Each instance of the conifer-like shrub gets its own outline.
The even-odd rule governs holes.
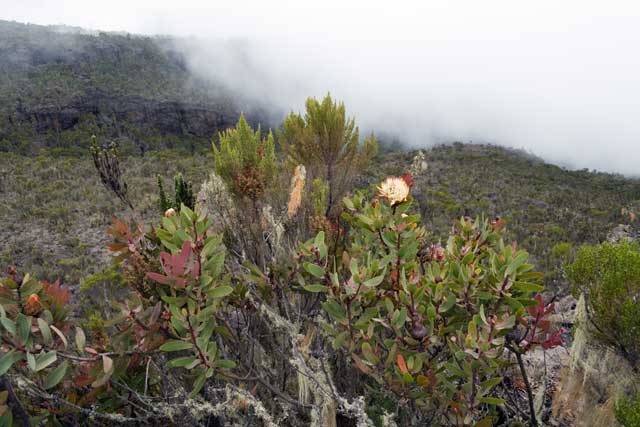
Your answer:
[[[196,199],[191,182],[184,179],[183,174],[179,173],[174,176],[174,197],[172,201],[166,194],[162,177],[158,174],[157,179],[158,193],[160,213],[163,213],[170,209],[177,210],[183,204],[193,210],[195,206]]]
[[[219,147],[213,146],[215,165],[215,171],[225,182],[228,188],[238,200],[247,199],[257,208],[258,201],[262,199],[276,173],[275,158],[275,149],[273,136],[270,131],[266,138],[262,138],[260,129],[254,131],[248,123],[242,114],[235,128],[227,130],[219,135]]]
[[[324,210],[325,216],[330,210],[352,186],[354,178],[363,171],[378,152],[378,144],[373,134],[365,138],[361,146],[359,139],[359,130],[355,123],[355,119],[347,117],[344,104],[336,102],[328,95],[320,102],[314,98],[307,99],[305,116],[291,112],[285,119],[278,140],[284,151],[291,168],[301,164],[305,165],[311,181],[320,178],[326,182],[328,187]]]
[[[574,262],[567,267],[567,274],[573,284],[574,291],[584,293],[590,318],[602,340],[617,347],[635,365],[639,363],[640,350],[640,243],[623,242],[619,244],[604,243],[597,246],[583,246],[578,250]]]

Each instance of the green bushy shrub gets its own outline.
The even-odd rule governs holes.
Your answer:
[[[579,249],[573,263],[567,267],[567,274],[573,284],[574,291],[585,293],[590,316],[602,339],[620,349],[632,363],[637,364],[640,352],[640,262],[640,244],[625,242],[618,244],[604,243],[597,246],[584,246]]]

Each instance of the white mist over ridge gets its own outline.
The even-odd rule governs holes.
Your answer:
[[[577,168],[588,168],[630,174],[640,174],[640,47],[640,7],[633,2],[545,1],[530,3],[495,1],[410,2],[342,1],[330,0],[311,6],[303,2],[247,0],[223,3],[186,0],[179,2],[113,0],[109,3],[73,0],[60,3],[40,0],[29,0],[3,8],[2,18],[45,24],[65,24],[115,31],[180,36],[177,43],[195,74],[224,82],[240,93],[257,98],[282,110],[303,111],[306,96],[320,97],[328,92],[345,103],[349,112],[355,116],[363,132],[372,130],[395,135],[413,147],[422,147],[445,141],[489,142],[527,149],[546,160]]]

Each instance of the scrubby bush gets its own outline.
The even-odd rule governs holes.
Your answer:
[[[367,423],[362,401],[343,398],[330,373],[342,366],[341,357],[382,386],[379,391],[398,402],[410,401],[408,423],[431,421],[446,425],[490,425],[496,417],[507,351],[520,355],[538,344],[548,349],[559,342],[546,317],[553,309],[529,295],[542,289],[524,251],[503,243],[499,231],[503,224],[463,219],[457,222],[445,248],[433,243],[411,208],[407,177],[387,179],[380,187],[379,197],[370,202],[362,195],[344,199],[348,247],[338,256],[330,257],[323,231],[266,273],[248,263],[244,271],[226,258],[221,236],[215,232],[211,218],[182,205],[178,212],[168,211],[158,227],[129,226],[116,219],[109,231],[114,240],[110,246],[130,291],[125,301],[111,301],[117,315],[105,321],[94,316],[84,327],[69,316],[71,293],[61,286],[21,276],[14,270],[1,282],[0,339],[5,354],[0,359],[0,374],[8,374],[3,421],[37,415],[40,422],[76,424],[88,415],[102,425],[143,422],[205,422],[207,417],[238,416],[238,405],[242,405],[241,417],[255,417],[268,425],[283,425],[287,419],[306,420],[316,426],[333,425],[337,412]],[[329,317],[318,318],[320,306]]]
[[[271,131],[266,138],[262,137],[260,128],[254,131],[242,114],[235,128],[227,130],[219,135],[219,147],[213,146],[215,175],[224,181],[225,193],[232,195],[232,200],[227,205],[231,204],[237,207],[237,215],[230,221],[235,225],[225,230],[226,237],[235,239],[238,244],[238,252],[263,268],[270,258],[270,245],[265,237],[266,225],[263,219],[263,209],[269,209],[264,202],[276,175],[276,164],[274,140]],[[244,231],[238,234],[238,228]]]
[[[193,210],[195,206],[196,198],[193,191],[193,187],[191,182],[184,179],[183,174],[179,173],[174,176],[174,196],[173,200],[169,199],[166,194],[164,187],[164,183],[161,176],[157,174],[157,179],[159,203],[160,213],[164,213],[169,209],[177,210],[183,204]]]
[[[636,366],[640,357],[640,296],[640,243],[623,242],[619,244],[604,243],[597,246],[584,246],[579,249],[573,263],[568,266],[567,272],[576,293],[582,292],[585,296],[590,319],[597,330],[598,335],[606,342],[617,347]]]
[[[176,392],[175,378],[168,380],[165,369],[181,368],[186,372],[181,383],[186,385],[190,396],[197,395],[207,379],[222,375],[236,364],[226,358],[225,341],[234,337],[220,317],[230,302],[246,288],[230,286],[230,276],[223,274],[225,252],[206,215],[198,215],[182,204],[180,214],[163,218],[162,225],[146,235],[139,226],[132,230],[117,219],[109,232],[115,239],[109,248],[117,254],[116,261],[124,262],[123,271],[130,289],[129,297],[118,305],[118,315],[104,323],[89,322],[91,334],[88,338],[80,324],[69,317],[71,293],[57,283],[36,280],[28,275],[20,277],[14,269],[0,283],[0,316],[2,347],[5,353],[0,360],[0,376],[10,371],[21,378],[19,394],[28,396],[27,411],[38,414],[41,422],[78,424],[82,414],[95,416],[105,424],[132,421],[127,415],[144,419],[151,414],[155,421],[171,419],[172,415],[153,401],[170,391]],[[3,422],[17,416],[23,422],[28,413],[12,391],[7,398],[12,411],[4,411]],[[137,396],[131,404],[120,397],[124,390]],[[171,403],[176,396],[169,398],[165,394],[164,404]]]
[[[502,241],[500,230],[505,223],[465,219],[455,222],[451,235],[444,248],[431,240],[418,215],[412,214],[409,192],[410,176],[386,179],[379,188],[378,197],[370,201],[361,195],[344,199],[345,210],[344,217],[350,226],[349,245],[339,258],[330,258],[323,232],[300,248],[296,285],[308,292],[326,294],[326,301],[321,305],[334,322],[324,326],[334,348],[345,352],[357,368],[400,398],[414,402],[421,422],[451,425],[491,424],[496,415],[491,408],[504,402],[494,388],[502,381],[501,374],[506,350],[516,353],[523,374],[521,355],[538,344],[547,349],[561,344],[561,331],[551,331],[547,317],[554,309],[544,305],[541,298],[531,299],[533,294],[544,289],[538,283],[543,275],[531,271],[527,252]]]
[[[378,151],[378,144],[373,134],[366,138],[361,146],[359,139],[359,131],[354,119],[347,117],[344,104],[333,101],[329,94],[320,102],[314,98],[307,99],[305,116],[291,112],[285,119],[278,140],[284,151],[291,168],[301,164],[306,167],[311,181],[321,177],[327,184],[328,190],[324,214],[327,215],[331,209],[352,186],[354,178],[363,171]]]
[[[224,180],[228,188],[238,200],[248,199],[256,212],[258,208],[258,203],[264,196],[275,175],[276,170],[275,159],[275,149],[273,136],[270,131],[266,138],[262,138],[260,129],[254,131],[242,114],[235,128],[227,130],[219,135],[219,147],[213,146],[216,173]]]

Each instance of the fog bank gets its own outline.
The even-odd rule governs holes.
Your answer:
[[[179,44],[195,74],[223,81],[235,90],[284,110],[302,110],[306,96],[322,96],[327,92],[344,101],[363,129],[395,134],[410,146],[421,147],[452,140],[495,143],[529,150],[547,160],[576,168],[587,168],[631,174],[640,174],[640,25],[640,7],[631,2],[543,1],[529,3],[501,1],[400,2],[328,1],[315,4],[280,0],[219,2],[187,0],[180,2],[114,0],[110,2],[25,0],[19,3],[0,0],[0,18],[43,24],[65,24],[113,31],[180,36]]]

